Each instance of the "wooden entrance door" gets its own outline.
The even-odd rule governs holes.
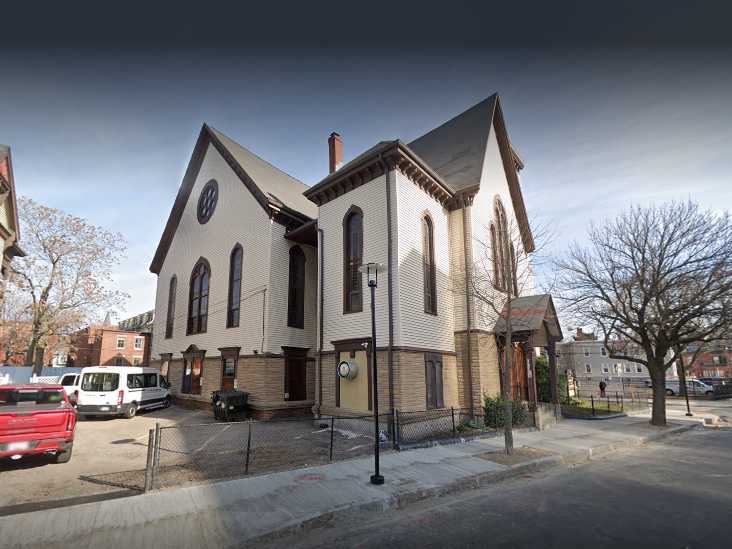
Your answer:
[[[522,345],[515,345],[513,348],[513,360],[511,376],[512,394],[512,398],[515,400],[528,400],[527,383],[527,377],[526,358]]]
[[[306,371],[306,360],[303,358],[290,358],[286,358],[285,367],[286,372],[285,377],[285,400],[290,401],[299,401],[306,400],[307,396],[306,385],[307,378]]]
[[[236,377],[236,358],[231,357],[227,357],[222,359],[222,373],[221,390],[233,390],[235,385],[234,381]]]

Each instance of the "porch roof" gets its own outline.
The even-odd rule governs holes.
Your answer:
[[[530,334],[532,338],[536,340],[538,346],[543,342],[547,343],[551,340],[560,341],[563,336],[554,305],[550,294],[540,294],[542,295],[524,296],[516,298],[511,301],[511,318],[512,332],[517,333],[521,332]],[[506,308],[505,306],[495,325],[495,333],[506,334]]]

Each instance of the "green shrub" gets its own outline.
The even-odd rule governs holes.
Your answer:
[[[486,396],[484,400],[484,405],[485,421],[488,426],[495,428],[499,428],[504,426],[504,418],[505,402],[503,398],[499,397],[490,397]],[[512,400],[512,424],[515,425],[525,423],[527,418],[527,410],[521,401]]]
[[[551,395],[549,371],[548,361],[547,357],[541,356],[535,360],[535,365],[537,392],[537,397],[540,402],[551,402]],[[566,398],[567,386],[567,382],[566,375],[562,372],[558,372],[557,380],[558,388],[558,395],[560,399]]]

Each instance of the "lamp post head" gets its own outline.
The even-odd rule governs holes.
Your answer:
[[[378,272],[383,269],[383,265],[377,263],[368,263],[360,267],[360,272],[366,272],[367,278],[367,283],[369,287],[377,287],[378,283]]]

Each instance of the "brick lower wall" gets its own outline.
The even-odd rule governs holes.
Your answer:
[[[482,407],[484,396],[497,396],[500,392],[500,376],[498,352],[494,334],[482,332],[472,332],[470,336],[471,340],[471,358],[470,365],[472,376],[472,403],[477,411]],[[457,368],[459,380],[459,396],[460,406],[466,408],[470,406],[470,399],[466,398],[467,384],[466,378],[468,374],[467,367],[467,332],[455,333],[455,344],[457,356]]]
[[[263,356],[240,356],[237,364],[236,379],[238,389],[249,393],[249,402],[255,416],[266,418],[296,415],[302,415],[304,409],[309,414],[315,395],[315,361],[311,359],[306,360],[306,401],[298,402],[285,402],[284,394],[285,358],[280,356]],[[184,363],[182,358],[174,359],[169,362],[168,376],[174,401],[184,407],[205,408],[209,406],[211,392],[221,389],[222,366],[221,357],[204,358],[201,376],[201,394],[181,394]],[[150,365],[160,368],[160,361],[155,361]]]

